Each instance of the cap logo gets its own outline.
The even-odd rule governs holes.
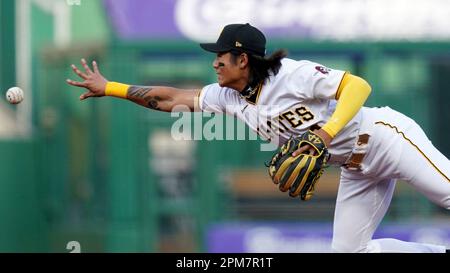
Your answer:
[[[235,43],[235,47],[242,47],[242,44],[240,42],[236,41]]]

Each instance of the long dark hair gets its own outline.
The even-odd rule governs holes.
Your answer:
[[[269,57],[263,57],[246,52],[249,58],[250,76],[249,81],[249,85],[253,87],[261,82],[265,81],[268,77],[271,71],[276,76],[281,66],[281,60],[286,57],[288,53],[285,49],[280,49],[273,52]],[[231,52],[237,58],[242,52]]]

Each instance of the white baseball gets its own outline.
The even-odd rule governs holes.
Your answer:
[[[6,93],[6,99],[12,104],[17,104],[21,102],[24,98],[24,93],[22,89],[18,87],[13,87],[9,89],[8,90]]]

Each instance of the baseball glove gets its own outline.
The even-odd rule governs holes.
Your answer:
[[[279,184],[279,189],[283,192],[289,191],[289,195],[292,197],[300,196],[301,200],[309,200],[313,195],[315,189],[315,185],[323,173],[325,165],[328,159],[328,150],[323,140],[310,130],[299,137],[289,139],[272,158],[270,164],[268,164],[269,174],[275,184]],[[301,146],[308,144],[316,150],[313,156],[307,151],[294,157],[291,154]]]

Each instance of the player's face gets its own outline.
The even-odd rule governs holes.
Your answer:
[[[233,59],[234,57],[231,53],[228,52],[224,53],[218,53],[213,63],[213,66],[216,72],[218,84],[222,87],[228,87],[233,88],[239,90],[243,77],[242,70],[239,64],[239,56],[237,59]]]

